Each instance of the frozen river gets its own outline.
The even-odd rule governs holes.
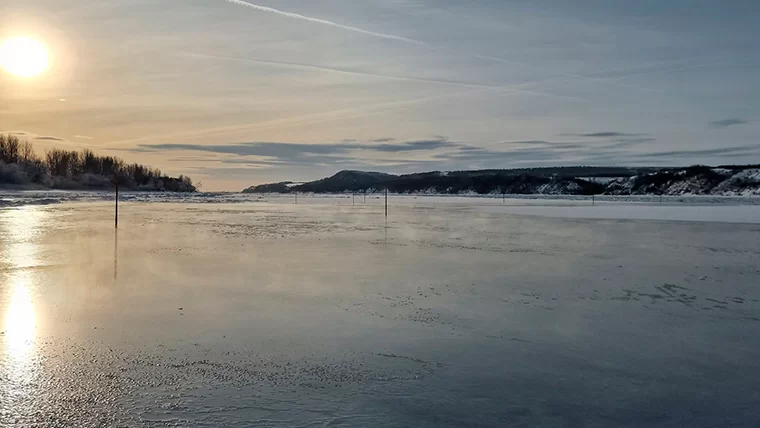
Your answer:
[[[117,236],[113,228],[113,205],[91,196],[74,197],[43,193],[38,196],[5,195],[0,210],[0,426],[359,427],[758,427],[760,418],[760,206],[715,200],[613,201],[562,200],[392,197],[387,224],[380,198],[347,197],[309,198],[237,196],[195,196],[182,199],[125,195]]]

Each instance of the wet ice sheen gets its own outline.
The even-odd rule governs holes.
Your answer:
[[[352,426],[384,427],[497,426],[752,427],[760,423],[759,373],[760,281],[760,228],[752,223],[701,222],[686,205],[679,221],[595,219],[585,215],[562,214],[585,201],[501,200],[394,197],[386,230],[381,200],[373,198],[352,208],[349,198],[268,198],[229,203],[132,201],[124,204],[116,245],[109,203],[79,200],[48,205],[18,204],[0,212],[0,426]],[[632,212],[646,212],[647,204],[638,202]]]

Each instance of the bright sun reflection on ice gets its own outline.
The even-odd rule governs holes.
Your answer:
[[[19,280],[14,286],[13,292],[5,319],[5,331],[7,347],[11,358],[18,361],[27,359],[32,348],[35,336],[35,315],[32,301],[27,288],[23,281]]]
[[[33,268],[39,264],[38,255],[39,250],[36,239],[44,212],[34,208],[27,209],[9,210],[0,214],[0,237],[2,241],[0,249],[0,265],[6,273],[0,278],[0,342],[3,346],[0,350],[0,361],[5,361],[5,366],[0,365],[0,376],[5,372],[5,379],[0,384],[0,393],[11,394],[18,397],[29,392],[24,385],[28,385],[33,382],[34,374],[33,367],[36,353],[37,319],[34,302],[36,280]]]

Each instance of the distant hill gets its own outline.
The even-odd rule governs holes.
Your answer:
[[[668,195],[691,194],[760,194],[760,165],[729,165],[718,167],[699,166],[670,168],[640,167],[560,167],[442,172],[438,171],[401,175],[347,170],[341,171],[331,177],[296,185],[290,182],[258,185],[245,189],[243,193],[341,193],[345,192],[370,193],[387,189],[392,193],[461,194],[471,193],[484,194],[530,194],[585,195],[600,194],[623,195],[662,194]]]

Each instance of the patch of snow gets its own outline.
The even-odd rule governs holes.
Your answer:
[[[615,181],[620,180],[625,180],[631,177],[579,177],[577,178],[585,181],[597,183],[602,184],[608,184]]]

